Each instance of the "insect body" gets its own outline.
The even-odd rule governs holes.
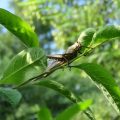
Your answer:
[[[64,54],[48,55],[47,57],[50,59],[52,59],[60,61],[68,62],[77,56],[77,55],[80,50],[81,46],[79,42],[77,42],[72,45],[73,46],[68,47],[68,48]]]

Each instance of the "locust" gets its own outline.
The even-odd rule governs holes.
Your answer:
[[[75,56],[76,58],[79,52],[80,54],[80,50],[82,46],[81,45],[78,41],[76,42],[72,45],[69,47],[68,48],[65,52],[64,54],[58,54],[52,55],[48,55],[46,56],[50,59],[52,59],[57,61],[66,62],[69,64],[69,61],[75,58]]]
[[[66,63],[67,62],[69,68],[70,68],[69,63],[70,65],[70,61],[76,57],[77,57],[78,53],[80,53],[80,50],[82,46],[81,46],[80,42],[76,41],[78,42],[76,42],[72,45],[69,47],[68,48],[65,52],[64,54],[59,54],[51,55],[47,55],[48,58],[54,60],[47,68],[46,71],[50,70],[56,67],[61,65],[62,64]]]

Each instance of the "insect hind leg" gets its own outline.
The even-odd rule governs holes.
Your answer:
[[[65,57],[63,56],[64,59],[67,63],[67,65],[70,71],[71,71],[71,68],[69,60]]]

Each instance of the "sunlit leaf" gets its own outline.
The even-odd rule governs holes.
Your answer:
[[[68,108],[61,113],[59,114],[58,115],[55,120],[72,120],[72,119],[75,115],[81,111],[84,111],[85,110],[91,105],[92,101],[90,100],[88,100],[84,102],[80,102],[73,105]]]
[[[28,47],[38,47],[39,45],[38,39],[36,35],[32,29],[29,24],[28,24],[20,18],[17,16],[13,14],[8,11],[4,10],[5,9],[0,8],[0,24],[1,24],[14,34],[16,36]]]
[[[78,40],[85,50],[86,47],[88,47],[92,40],[92,38],[96,30],[93,28],[89,28],[85,30],[80,34],[80,35],[78,39]]]
[[[99,87],[104,93],[104,94],[107,98],[109,101],[113,106],[116,110],[118,113],[120,109],[120,90],[114,79],[112,77],[110,73],[105,69],[101,66],[93,63],[83,63],[85,64],[81,64],[73,67],[78,68],[84,70],[91,78],[92,80],[96,82],[96,83]],[[117,108],[116,109],[116,104],[119,107]],[[109,92],[109,97],[108,95]],[[112,96],[112,100],[111,98]]]
[[[67,98],[71,101],[75,103],[79,102],[80,100],[81,102],[81,98],[74,95],[71,91],[67,89],[61,84],[55,81],[51,80],[43,80],[45,81],[41,81],[35,84],[38,85],[53,89],[54,90],[61,94]],[[95,120],[94,116],[90,108],[85,111],[83,112],[86,114],[90,120]]]
[[[107,41],[115,38],[119,38],[120,36],[120,26],[110,25],[108,26],[106,26],[101,28],[94,34],[93,39],[91,43],[91,45],[93,48]]]
[[[9,88],[0,88],[0,97],[5,97],[3,98],[13,106],[16,106],[19,102],[22,96],[21,95],[17,90]]]
[[[11,61],[9,65],[4,73],[1,81],[0,82],[1,83],[15,84],[19,84],[24,81],[28,80],[30,78],[39,74],[45,70],[47,63],[47,59],[45,55],[45,54],[42,49],[38,48],[31,48],[24,50],[15,56]]]
[[[52,117],[50,110],[47,108],[40,108],[39,113],[38,111],[38,116],[37,120],[53,120]]]

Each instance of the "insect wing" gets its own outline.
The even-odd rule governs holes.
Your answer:
[[[46,56],[50,59],[58,59],[63,57],[63,54],[56,54],[54,55],[48,55]]]
[[[65,62],[58,61],[54,61],[52,62],[48,65],[48,66],[46,70],[47,72],[54,68],[59,66]]]
[[[62,54],[50,55],[46,56],[50,59],[52,59],[60,61],[64,61],[66,57],[67,60],[67,57],[71,55],[71,52],[70,54],[68,53],[64,53],[66,54]]]

